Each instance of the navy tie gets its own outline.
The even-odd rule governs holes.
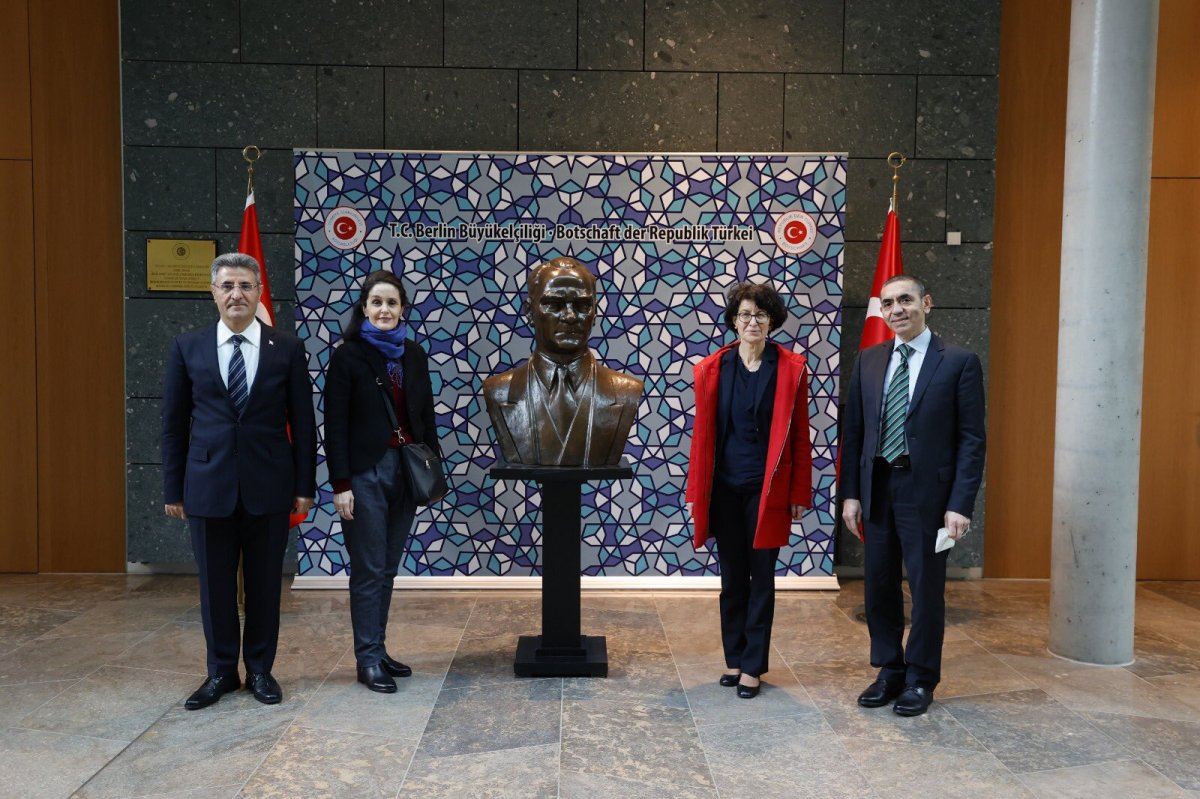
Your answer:
[[[248,399],[249,391],[245,363],[241,349],[241,344],[246,341],[245,337],[239,334],[235,334],[229,338],[234,345],[228,371],[228,390],[239,415],[243,412]]]

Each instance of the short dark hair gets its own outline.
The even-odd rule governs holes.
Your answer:
[[[352,310],[351,318],[343,334],[343,339],[361,339],[361,331],[362,325],[365,320],[365,305],[372,289],[379,284],[386,284],[391,285],[398,289],[402,308],[408,308],[408,301],[407,294],[400,278],[390,271],[378,270],[368,274],[363,283],[359,298]]]
[[[741,282],[728,289],[725,316],[726,326],[732,331],[736,332],[736,320],[738,309],[743,301],[750,300],[760,309],[766,312],[770,318],[770,330],[777,330],[786,322],[788,315],[784,302],[779,294],[770,283],[761,283]]]
[[[924,282],[916,276],[909,274],[901,274],[892,277],[885,281],[881,286],[880,290],[889,285],[896,282],[907,281],[912,283],[916,286],[918,298],[926,296],[928,292]]]

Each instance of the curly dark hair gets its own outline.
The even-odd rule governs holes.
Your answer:
[[[360,339],[362,325],[365,319],[365,306],[371,290],[377,285],[384,283],[391,285],[398,289],[401,302],[402,309],[406,309],[408,305],[408,297],[400,278],[390,271],[382,270],[377,270],[368,274],[363,283],[358,301],[353,308],[351,318],[344,331],[343,339]]]
[[[788,313],[781,297],[772,285],[768,283],[759,284],[748,282],[741,282],[728,289],[725,316],[725,321],[729,330],[736,332],[736,317],[741,303],[745,300],[750,300],[761,310],[766,312],[770,318],[770,331],[777,330],[785,323]]]

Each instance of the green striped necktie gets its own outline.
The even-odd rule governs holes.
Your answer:
[[[901,358],[889,384],[884,404],[881,430],[879,455],[890,463],[906,452],[905,438],[905,419],[907,412],[909,397],[909,358],[914,349],[906,344],[900,344],[898,348]]]

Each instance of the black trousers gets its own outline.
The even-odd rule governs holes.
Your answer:
[[[722,639],[727,668],[737,668],[747,675],[757,677],[768,671],[771,633],[774,613],[775,589],[774,576],[779,549],[753,549],[761,490],[739,491],[718,480],[714,483],[710,511],[710,527],[716,539],[721,578],[720,610]]]
[[[945,621],[944,593],[948,552],[934,553],[937,530],[942,524],[941,518],[922,518],[914,498],[912,470],[895,470],[878,459],[874,467],[871,518],[865,520],[865,606],[871,641],[871,665],[880,669],[879,677],[893,684],[902,683],[933,688],[939,683]],[[906,570],[912,601],[911,627],[907,647],[902,646],[905,623],[902,584],[902,566]]]
[[[376,466],[362,473],[351,476],[351,486],[354,493],[354,519],[342,521],[345,542],[350,558],[350,607],[357,666],[365,667],[378,664],[386,653],[386,630],[393,591],[392,582],[397,573],[407,539],[415,517],[416,505],[406,496],[398,449],[389,449]]]
[[[202,620],[207,644],[207,666],[209,677],[237,674],[239,646],[247,673],[267,673],[271,671],[277,650],[282,580],[282,564],[288,540],[288,514],[253,515],[246,512],[239,500],[233,516],[220,518],[188,516],[194,554],[199,570]],[[244,633],[239,622],[237,573],[240,560],[244,578],[245,612]]]

